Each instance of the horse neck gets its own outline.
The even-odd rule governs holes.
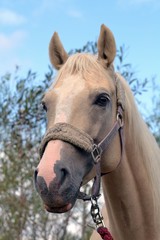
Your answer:
[[[160,233],[158,233],[159,223],[158,217],[160,212],[160,203],[159,205],[160,193],[159,188],[160,180],[158,176],[160,173],[160,168],[157,160],[160,158],[160,152],[158,146],[138,112],[133,101],[131,111],[132,118],[127,112],[125,118],[125,126],[124,130],[125,138],[124,154],[121,163],[117,169],[111,173],[103,177],[103,184],[104,196],[108,212],[111,230],[115,239],[121,240],[136,239],[146,240],[147,238],[156,240],[160,239]],[[129,124],[128,120],[129,116],[131,118]]]

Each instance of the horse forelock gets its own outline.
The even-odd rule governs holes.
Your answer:
[[[66,62],[59,71],[56,78],[57,82],[58,80],[62,80],[68,75],[80,75],[87,81],[96,77],[97,80],[101,80],[101,77],[106,75],[106,73],[110,74],[113,79],[114,79],[113,73],[114,73],[113,67],[112,65],[106,69],[102,66],[98,59],[96,55],[92,55],[87,53],[77,53],[73,55],[72,55],[68,58]]]

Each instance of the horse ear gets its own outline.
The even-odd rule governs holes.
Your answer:
[[[57,32],[55,32],[52,37],[50,41],[49,48],[49,52],[50,60],[53,66],[58,70],[59,70],[66,61],[68,59],[68,55],[65,50],[61,42]]]
[[[100,33],[97,45],[98,49],[98,58],[103,65],[108,67],[114,60],[114,59],[116,55],[116,45],[114,37],[112,33],[109,28],[108,28],[103,24],[102,23]]]

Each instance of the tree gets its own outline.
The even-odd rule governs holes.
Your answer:
[[[38,85],[34,83],[36,79],[37,75],[29,70],[26,77],[22,78],[18,76],[18,68],[14,76],[7,74],[1,77],[0,85],[1,89],[0,98],[0,141],[0,166],[1,164],[0,173],[0,210],[1,214],[0,225],[0,239],[15,239],[19,240],[24,238],[27,234],[27,239],[47,239],[52,231],[53,236],[59,236],[56,238],[60,240],[60,236],[64,234],[64,228],[66,232],[66,225],[62,228],[57,221],[57,216],[44,212],[42,204],[33,186],[33,175],[34,169],[39,158],[38,151],[40,142],[45,130],[45,126],[46,122],[44,114],[40,106],[42,96],[50,84],[53,76],[53,71],[49,67],[49,72],[45,75],[45,79]],[[68,222],[68,216],[67,214],[60,218]],[[53,224],[57,227],[53,229]]]

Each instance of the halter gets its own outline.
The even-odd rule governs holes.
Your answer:
[[[93,139],[88,134],[81,130],[67,123],[58,123],[54,125],[54,127],[49,129],[46,133],[41,143],[40,150],[40,156],[42,157],[44,151],[47,144],[50,140],[60,140],[65,141],[91,154],[93,160],[95,165],[96,173],[92,187],[92,192],[90,196],[85,193],[79,191],[78,199],[81,199],[85,201],[90,200],[91,202],[91,213],[93,220],[96,224],[97,230],[101,236],[107,232],[106,234],[110,234],[106,228],[104,228],[103,218],[99,211],[99,207],[97,201],[100,194],[101,176],[108,174],[114,171],[120,165],[123,153],[124,143],[123,129],[124,123],[123,119],[124,107],[124,92],[117,75],[116,76],[117,100],[117,117],[116,121],[111,129],[107,135],[97,144],[95,144]],[[113,139],[119,132],[121,152],[121,156],[118,164],[114,169],[110,171],[105,173],[101,173],[101,168],[100,163],[101,157],[103,153],[107,148]],[[110,237],[106,239],[113,239]]]
[[[46,146],[49,141],[53,140],[57,140],[57,139],[68,142],[73,145],[91,154],[93,160],[96,168],[96,175],[94,183],[92,189],[92,197],[91,195],[90,197],[85,194],[80,192],[78,199],[79,198],[85,200],[89,200],[93,197],[97,197],[99,194],[100,181],[100,177],[113,171],[113,170],[109,172],[105,173],[101,173],[100,164],[101,157],[103,152],[109,145],[117,133],[119,132],[121,147],[121,154],[122,156],[123,148],[123,130],[122,132],[123,126],[123,110],[121,106],[119,104],[117,111],[117,119],[109,133],[108,133],[100,143],[96,144],[95,144],[93,139],[86,133],[71,125],[67,123],[59,123],[55,124],[53,128],[49,129],[45,135],[41,143],[40,152],[40,156],[41,158],[43,154]],[[118,164],[118,166],[121,161],[121,158]]]

